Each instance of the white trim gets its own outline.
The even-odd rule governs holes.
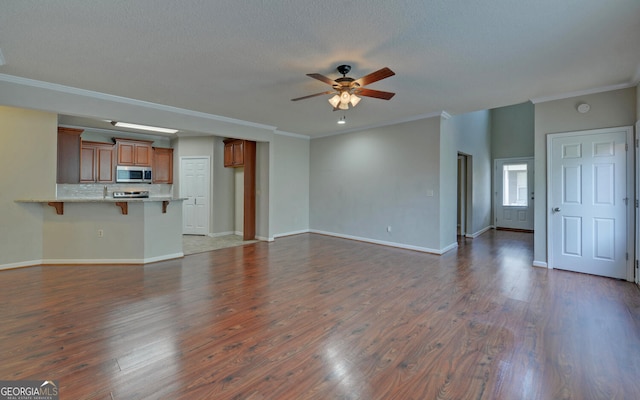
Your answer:
[[[294,231],[277,234],[274,234],[274,239],[301,234],[307,233],[311,233],[310,232],[309,228],[304,230]]]
[[[441,255],[450,250],[457,248],[458,246],[457,242],[451,244],[442,249],[435,249],[403,244],[367,238],[324,231],[309,229],[310,233],[320,234],[329,236],[358,241],[387,246],[404,249],[417,251],[434,254]]]
[[[547,207],[545,211],[547,229],[546,233],[547,239],[547,261],[550,269],[554,269],[551,264],[553,251],[553,243],[552,239],[553,233],[552,219],[549,217],[552,201],[552,173],[551,168],[552,156],[552,140],[559,137],[582,136],[615,132],[626,131],[626,141],[627,145],[634,143],[633,126],[622,126],[618,127],[553,133],[546,134],[546,152],[547,156],[546,165],[546,177]],[[626,191],[628,197],[634,192],[634,177],[635,151],[627,151],[626,158]],[[633,256],[635,245],[633,238],[635,237],[635,223],[627,223],[626,241],[626,253]],[[626,261],[627,274],[627,281],[634,282],[634,257],[629,257]],[[629,204],[626,209],[627,215],[626,220],[630,222],[630,208],[634,213],[636,208]]]
[[[542,261],[538,261],[534,260],[532,264],[535,267],[539,267],[553,269],[551,268],[550,268],[546,262]]]
[[[383,122],[378,124],[374,124],[362,127],[350,129],[325,134],[317,135],[310,138],[315,139],[338,135],[368,130],[388,126],[419,120],[432,118],[437,117],[444,117],[443,113],[444,114],[449,115],[443,111],[439,112],[435,112],[426,114],[412,116],[405,118],[389,121]]]
[[[465,237],[470,238],[477,238],[477,237],[491,229],[495,229],[493,225],[490,225],[474,233],[470,234],[466,234]]]
[[[291,137],[309,140],[311,139],[311,137],[306,135],[299,134],[287,132],[275,129],[274,134]]]
[[[257,236],[256,234],[256,240],[267,242],[273,242],[274,240],[274,238],[272,238],[261,236]]]
[[[36,267],[42,265],[43,261],[43,260],[39,259],[41,260],[22,261],[24,262],[13,263],[0,265],[0,271],[3,270],[15,269],[19,268],[30,267]]]
[[[139,259],[47,259],[41,260],[40,266],[53,265],[75,265],[79,264],[86,265],[104,265],[115,264],[119,265],[124,264],[130,264],[141,265],[185,257],[182,251],[178,253],[168,254],[154,257]]]
[[[636,86],[636,83],[629,82],[629,83],[620,84],[578,91],[565,93],[556,95],[535,98],[529,99],[533,104],[537,104],[552,101],[582,96],[617,90],[625,89],[630,88]]]
[[[207,113],[190,110],[171,106],[139,100],[83,89],[41,81],[4,74],[0,74],[0,81],[60,92],[70,94],[83,96],[91,98],[109,101],[117,103],[143,107],[184,115],[244,126],[274,131],[276,127]]]

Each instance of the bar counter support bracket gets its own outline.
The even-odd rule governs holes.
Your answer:
[[[54,207],[57,215],[63,215],[64,213],[64,203],[62,202],[48,202],[48,205]]]
[[[115,205],[121,208],[121,211],[122,215],[128,215],[128,202],[116,202]]]

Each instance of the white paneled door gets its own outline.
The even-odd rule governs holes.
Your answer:
[[[210,161],[208,157],[181,157],[180,180],[180,197],[185,198],[183,202],[183,234],[207,235],[209,232],[210,198]]]
[[[533,158],[519,158],[515,159],[495,159],[494,181],[495,191],[495,227],[500,228],[516,229],[523,230],[532,231],[534,227],[534,194],[533,190],[534,178],[534,173]]]
[[[549,196],[548,200],[549,240],[549,267],[616,278],[629,279],[629,263],[628,258],[630,231],[634,232],[631,208],[632,186],[629,179],[629,161],[628,143],[631,139],[631,128],[613,128],[562,134],[548,135],[548,151],[549,159],[548,174]]]

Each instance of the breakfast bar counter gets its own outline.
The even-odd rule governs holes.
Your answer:
[[[146,198],[80,197],[62,197],[15,200],[36,212],[43,214],[43,257],[42,264],[142,264],[182,257],[182,199],[170,196],[153,196]],[[44,207],[33,208],[30,204],[41,203]]]
[[[177,198],[162,196],[158,197],[150,197],[140,198],[130,197],[126,198],[100,197],[88,197],[84,198],[78,197],[47,199],[22,199],[16,200],[16,202],[29,203],[42,203],[54,207],[58,215],[64,215],[64,203],[112,203],[119,207],[123,215],[128,215],[128,203],[133,202],[161,202],[162,212],[165,213],[170,202],[185,200],[182,198]]]

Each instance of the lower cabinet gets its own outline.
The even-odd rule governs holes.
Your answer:
[[[81,158],[80,163],[81,167],[80,180],[81,183],[109,183],[114,182],[114,171],[115,167],[114,160],[114,145],[106,143],[83,141],[81,149]]]

